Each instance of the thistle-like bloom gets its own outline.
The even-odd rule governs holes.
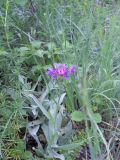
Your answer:
[[[74,74],[76,70],[76,66],[74,65],[73,65],[69,68],[65,65],[67,64],[55,63],[54,66],[54,68],[50,68],[47,73],[48,73],[48,75],[55,79],[57,79],[59,77],[69,78],[70,74]]]

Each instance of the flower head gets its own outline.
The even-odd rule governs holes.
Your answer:
[[[66,78],[68,73],[67,66],[64,64],[60,64],[56,69],[58,76],[62,76]]]
[[[55,79],[58,79],[56,78],[61,77],[68,78],[70,74],[74,74],[76,69],[76,66],[74,65],[72,65],[69,69],[66,64],[56,63],[54,63],[54,68],[50,68],[47,73],[48,73],[48,75]]]

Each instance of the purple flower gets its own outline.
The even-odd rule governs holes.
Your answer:
[[[68,74],[67,66],[64,64],[60,64],[56,69],[58,75],[61,76],[65,77],[66,78]]]
[[[69,73],[72,74],[74,74],[76,70],[76,65],[72,65],[69,69]]]
[[[56,70],[52,68],[48,70],[47,74],[55,79],[57,78]]]
[[[54,63],[54,68],[50,68],[47,73],[48,73],[48,75],[55,79],[58,79],[56,78],[61,77],[68,78],[70,74],[74,74],[76,70],[76,66],[74,65],[72,65],[68,70],[68,66],[67,68],[66,64],[56,63]]]

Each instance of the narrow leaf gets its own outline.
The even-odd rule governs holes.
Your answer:
[[[34,95],[30,94],[29,93],[29,97],[31,97],[38,106],[39,108],[45,116],[49,119],[51,118],[49,114],[45,108],[43,107],[41,103]]]

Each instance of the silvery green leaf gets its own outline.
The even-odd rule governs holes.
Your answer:
[[[49,120],[51,118],[50,115],[47,110],[43,107],[41,103],[34,95],[30,94],[28,96],[32,98],[42,112]]]
[[[50,81],[47,86],[49,91],[54,89],[58,87],[58,84],[55,83],[55,81]]]
[[[28,127],[28,130],[31,136],[34,136],[32,137],[36,136],[37,133],[39,129],[39,125],[34,126],[36,125]]]
[[[41,102],[42,103],[48,94],[49,92],[48,88],[46,88],[46,89],[42,94],[39,99]]]
[[[42,103],[50,91],[54,89],[54,88],[58,85],[54,83],[56,82],[50,81],[47,85],[45,90],[42,94],[39,99],[41,102]]]
[[[49,125],[43,124],[41,128],[42,128],[43,131],[45,136],[48,143],[48,146],[50,146],[57,143],[58,137],[58,135],[55,131],[55,127],[53,122],[51,121],[49,121],[48,124]]]
[[[47,141],[49,144],[49,130],[47,125],[45,124],[43,124],[41,128],[42,128],[43,131]]]
[[[29,122],[27,126],[29,129],[29,127],[33,127],[41,124],[44,122],[44,118],[40,118],[42,119],[31,121],[33,122]]]
[[[61,104],[58,102],[60,101],[60,97],[58,96],[54,98],[55,99],[50,100],[50,105],[54,105],[52,104],[56,105],[56,107]]]
[[[31,109],[33,114],[35,118],[38,116],[38,109],[37,111],[38,106],[34,105],[31,105],[32,108]]]
[[[71,133],[72,129],[72,122],[70,120],[64,129],[64,133],[66,134],[67,133]]]
[[[55,151],[54,150],[50,150],[49,153],[49,157],[52,158],[56,158],[61,160],[65,160],[65,159],[64,155],[60,154],[59,154]]]
[[[56,132],[59,132],[61,127],[63,116],[64,109],[65,109],[63,105],[59,106],[61,107],[59,113],[57,115],[55,123],[55,128]]]
[[[59,105],[62,103],[66,94],[67,93],[63,93],[60,98],[59,101]]]
[[[50,111],[51,116],[55,118],[56,120],[57,113],[59,110],[60,107],[61,109],[61,105],[60,105],[63,101],[64,98],[66,94],[65,92],[64,94],[62,94],[60,98],[58,97],[57,97],[53,100],[52,100],[49,102],[50,106],[49,113]]]
[[[64,129],[63,128],[63,132],[61,136],[60,134],[58,141],[58,144],[61,145],[69,143],[70,140],[72,136],[73,131],[72,128],[72,122],[71,121],[69,122],[68,123]]]
[[[49,139],[50,145],[56,144],[58,139],[58,132],[55,131],[55,122],[53,121],[49,121],[48,125],[49,135]]]
[[[31,90],[33,90],[34,91],[38,84],[41,80],[42,79],[41,76],[39,76],[36,83],[33,85]]]
[[[51,115],[51,117],[55,118],[57,113],[57,104],[53,101],[48,102],[50,103],[50,106],[49,111]]]
[[[63,102],[64,96],[65,98],[66,93],[64,93],[60,96],[58,96],[52,100],[50,102],[54,104],[59,105]]]
[[[30,135],[34,138],[38,145],[38,147],[42,148],[42,146],[37,136],[37,133],[39,129],[39,125],[34,126],[28,127],[28,131]]]
[[[77,148],[78,148],[86,143],[86,140],[83,140],[83,141],[79,143],[75,143],[67,144],[59,146],[58,145],[54,146],[52,146],[53,149],[62,150],[73,150]]]

